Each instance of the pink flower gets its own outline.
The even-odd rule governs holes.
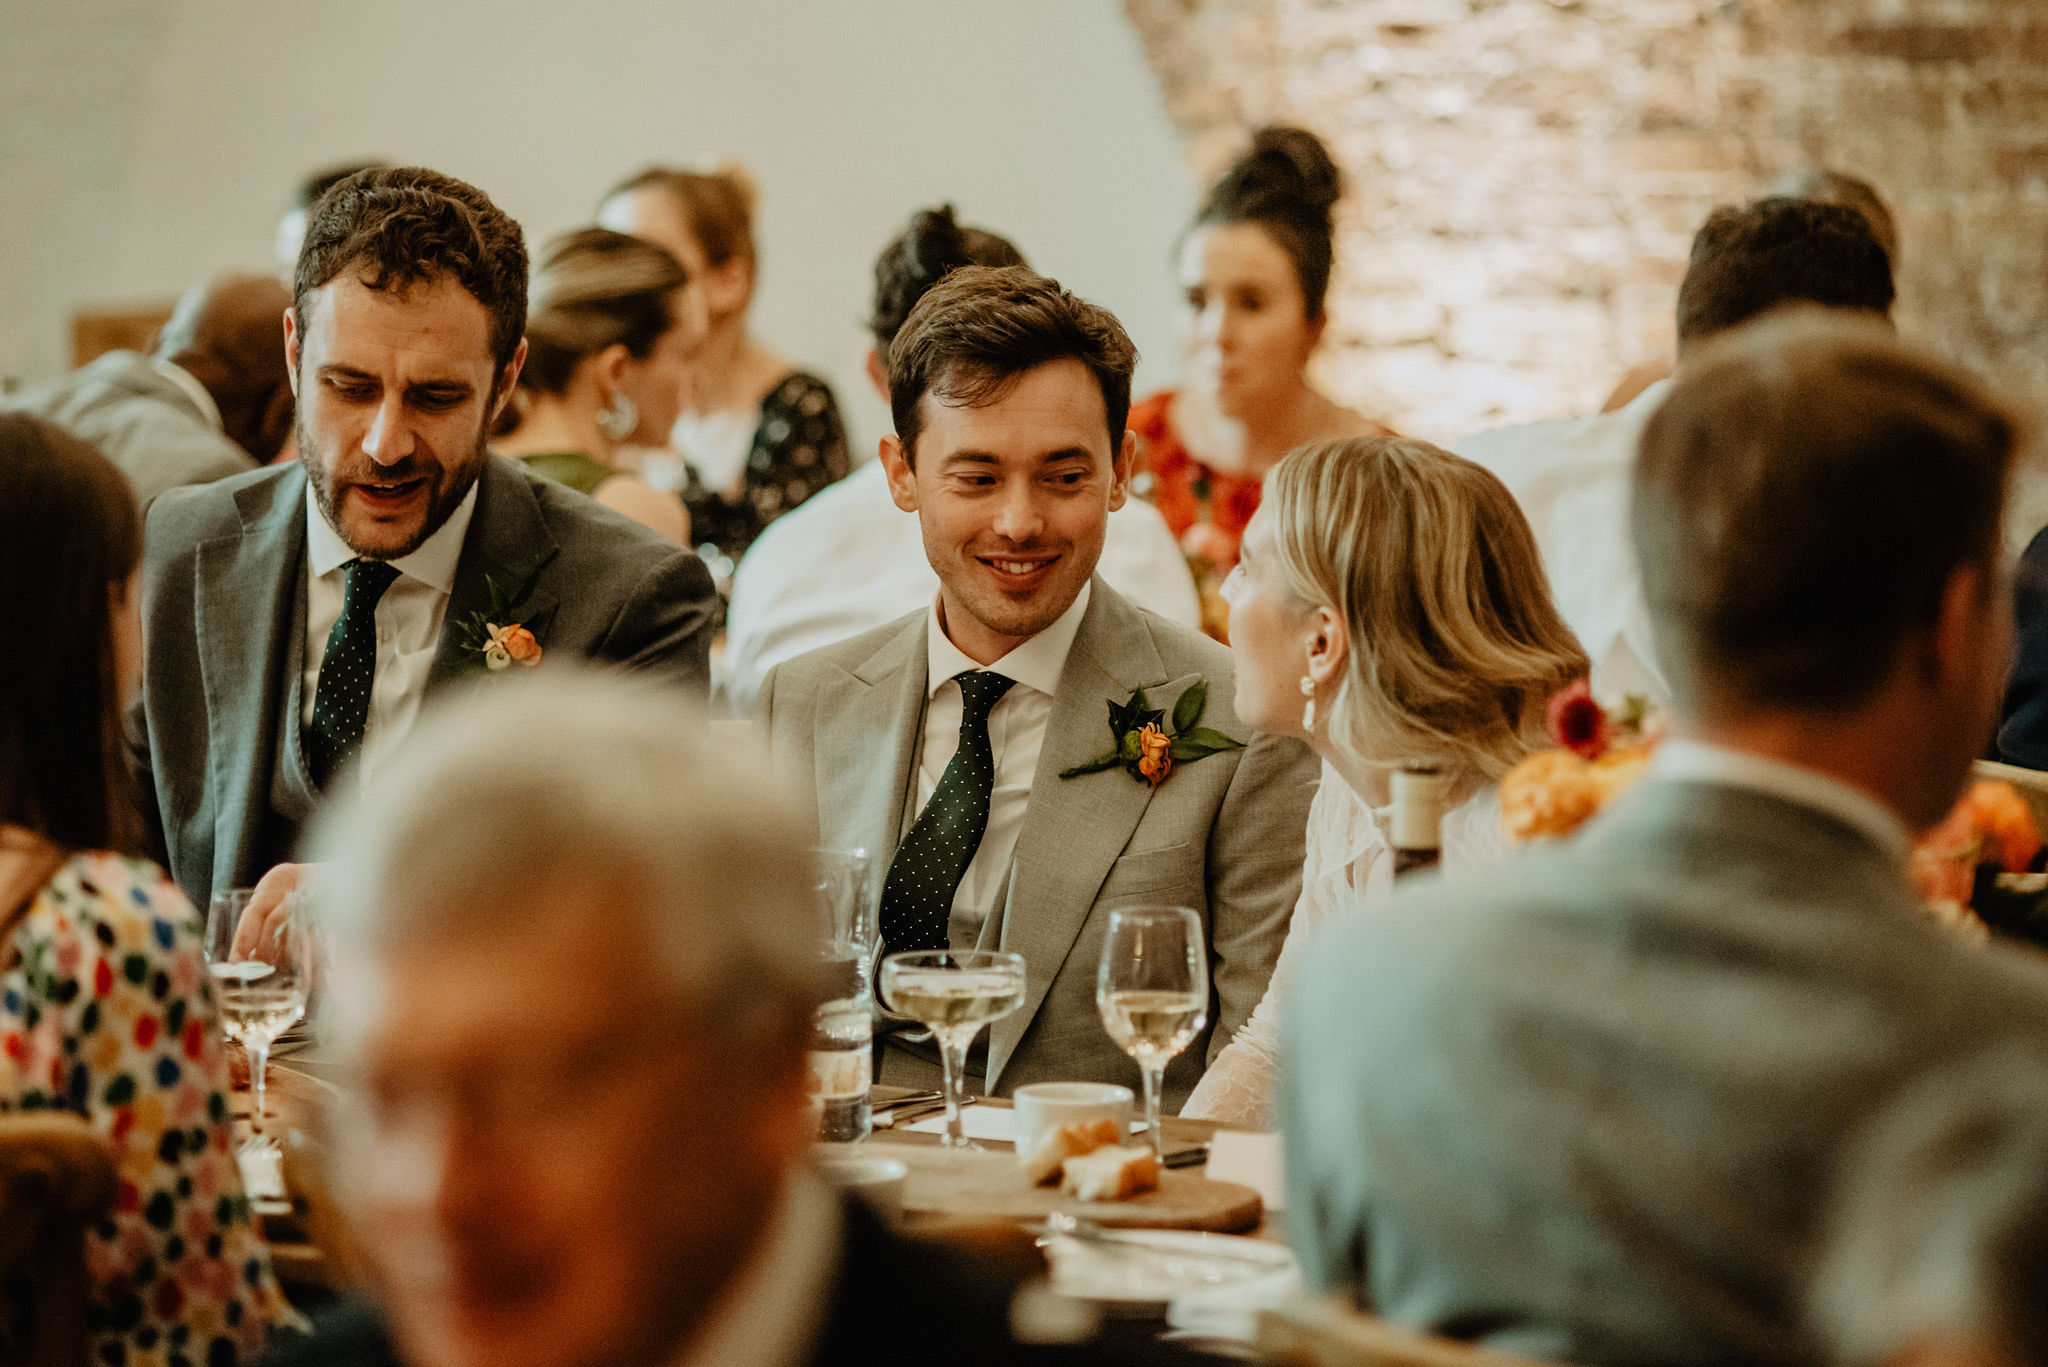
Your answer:
[[[1613,727],[1605,711],[1593,697],[1588,680],[1580,678],[1553,697],[1548,706],[1548,730],[1559,745],[1589,761],[1597,759],[1608,750],[1612,737]]]

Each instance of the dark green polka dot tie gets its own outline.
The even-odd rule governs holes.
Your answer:
[[[897,851],[886,876],[880,910],[880,927],[887,952],[944,949],[948,944],[948,926],[954,897],[986,831],[994,778],[994,763],[988,727],[989,713],[1016,681],[988,671],[967,671],[953,677],[964,699],[958,746],[927,803]]]
[[[364,734],[374,685],[377,648],[375,610],[380,599],[400,572],[389,563],[357,559],[347,562],[342,612],[331,629],[317,680],[312,720],[304,735],[308,769],[315,785],[324,791],[334,773],[360,745]]]

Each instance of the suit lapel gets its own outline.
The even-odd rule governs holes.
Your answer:
[[[277,734],[289,673],[302,667],[304,642],[292,639],[298,599],[303,593],[305,550],[305,475],[296,468],[278,480],[250,485],[235,494],[242,525],[239,533],[203,543],[196,551],[195,627],[209,735],[207,786],[214,806],[213,886],[219,888],[250,880],[240,864],[257,845],[280,739]]]
[[[461,675],[471,663],[470,622],[489,616],[493,583],[507,600],[531,586],[531,594],[516,615],[543,645],[558,602],[550,587],[537,579],[540,571],[559,550],[525,475],[500,457],[489,457],[479,478],[477,502],[465,538],[427,686],[429,691]]]
[[[990,1087],[1029,1026],[1089,918],[1097,894],[1146,810],[1154,791],[1119,768],[1063,781],[1060,772],[1100,757],[1109,748],[1108,702],[1124,702],[1136,688],[1147,689],[1154,707],[1169,704],[1188,680],[1170,680],[1142,617],[1098,579],[1055,695],[1033,783],[1031,799],[1017,844],[1001,936],[1002,948],[1022,954],[1028,967],[1023,1007],[992,1027],[988,1076]]]
[[[821,841],[827,848],[864,849],[869,857],[869,897],[878,900],[889,862],[897,848],[924,711],[927,673],[926,615],[913,616],[865,661],[846,673],[842,699],[822,715],[815,754]]]

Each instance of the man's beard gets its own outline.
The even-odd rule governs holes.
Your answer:
[[[420,477],[428,468],[437,469],[441,478],[467,473],[444,489],[436,487],[431,491],[428,509],[418,533],[398,549],[364,552],[350,543],[338,508],[333,480],[317,445],[311,444],[302,409],[294,416],[295,443],[318,509],[332,530],[353,550],[367,559],[396,560],[412,553],[441,528],[480,476],[489,452],[488,425],[480,426],[470,449],[469,459],[459,471],[451,471],[447,465],[422,462],[417,466],[404,462],[377,473],[400,479]]]

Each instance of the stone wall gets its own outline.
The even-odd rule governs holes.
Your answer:
[[[1902,226],[1901,324],[1955,357],[2033,395],[2048,395],[2048,0],[1127,0],[1194,170],[1213,176],[1259,122],[1297,122],[1324,135],[1349,178],[1323,378],[1333,391],[1418,435],[1445,440],[1486,425],[1592,410],[1626,368],[1670,351],[1672,302],[1692,232],[1713,205],[1750,197],[1783,172],[1819,162],[1871,179],[1890,199]]]

